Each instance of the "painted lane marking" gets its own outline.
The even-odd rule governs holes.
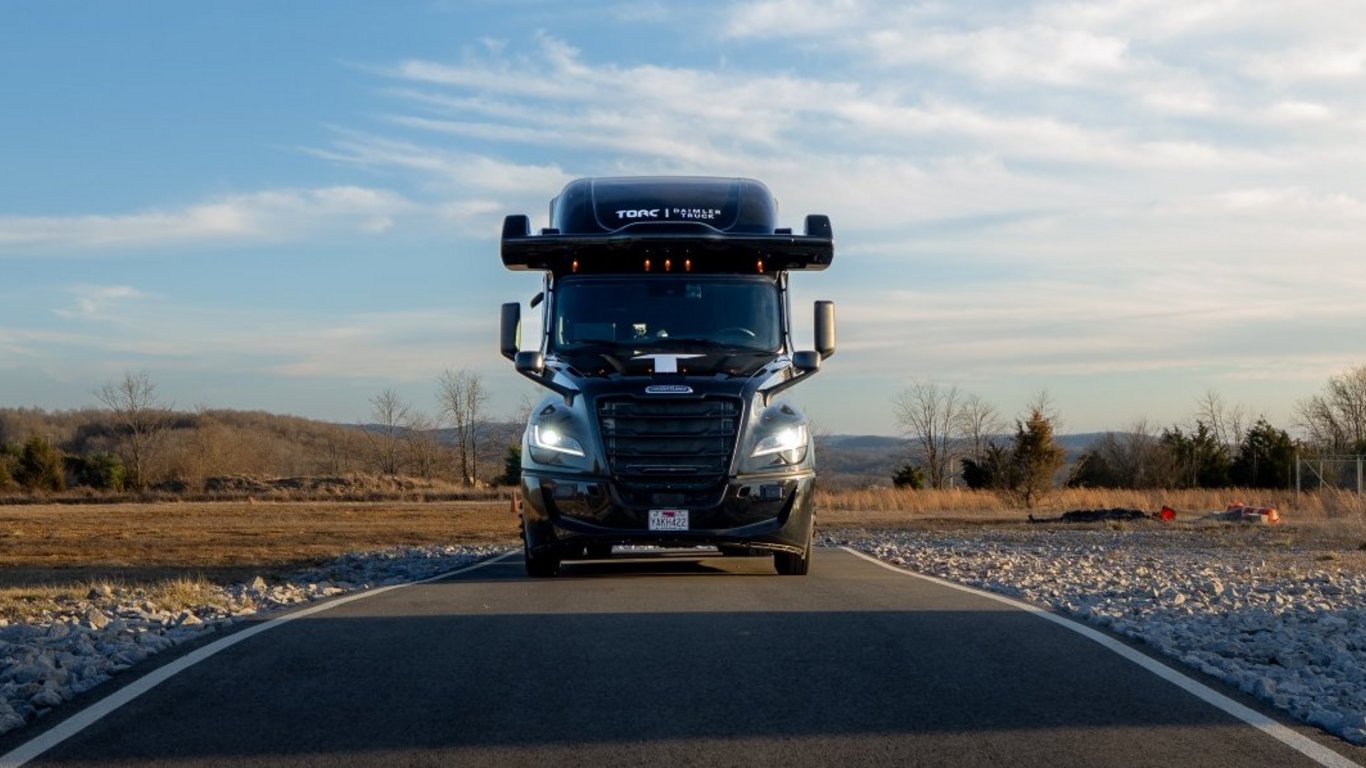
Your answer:
[[[96,702],[49,730],[0,757],[0,768],[17,768],[33,760],[174,676],[237,644],[262,633],[299,619],[315,615],[349,603],[407,587],[430,583],[476,570],[503,560],[518,552],[507,552],[468,566],[417,581],[377,588],[342,597],[273,619],[212,642],[143,676]]]
[[[1059,625],[1088,639],[1202,700],[1208,704],[1260,730],[1326,768],[1364,768],[1359,764],[1331,750],[1269,717],[1233,700],[1209,687],[1101,632],[1033,605],[1001,595],[895,566],[847,546],[840,546],[844,551],[899,574],[910,576],[1008,605]]]

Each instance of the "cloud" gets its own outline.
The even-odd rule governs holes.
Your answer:
[[[308,189],[280,189],[228,196],[175,209],[156,209],[124,214],[55,216],[0,216],[0,256],[75,250],[79,251],[222,244],[238,242],[291,240],[336,231],[379,233],[392,226],[393,217],[413,212],[418,206],[396,193],[356,186],[337,186]]]
[[[112,310],[126,305],[131,302],[149,299],[149,295],[131,286],[123,285],[83,285],[71,286],[67,291],[76,297],[74,307],[53,310],[54,314],[67,319],[97,320],[108,321]]]

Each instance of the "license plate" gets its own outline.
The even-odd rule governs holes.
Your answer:
[[[649,531],[664,531],[689,530],[689,511],[682,509],[649,510]]]

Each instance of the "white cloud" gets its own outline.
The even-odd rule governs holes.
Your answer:
[[[759,0],[735,5],[723,22],[722,34],[731,38],[767,37],[803,37],[822,38],[834,35],[841,31],[856,28],[866,21],[870,4],[857,0]]]
[[[123,285],[95,285],[83,284],[70,287],[67,291],[75,296],[75,303],[73,307],[55,309],[53,314],[70,319],[95,320],[107,321],[110,319],[110,311],[131,302],[149,299],[149,295],[131,286]]]
[[[31,216],[0,216],[0,255],[71,250],[118,249],[292,239],[332,231],[380,232],[391,226],[393,216],[413,212],[415,205],[394,192],[353,186],[337,186],[298,190],[284,189],[226,196],[211,201],[168,210],[157,209],[117,215]]]

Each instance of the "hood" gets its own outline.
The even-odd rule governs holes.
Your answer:
[[[694,352],[683,350],[664,352],[657,350],[631,350],[619,349],[597,351],[579,351],[557,354],[558,359],[570,366],[577,374],[584,377],[627,376],[711,376],[720,375],[748,377],[762,370],[776,359],[774,353],[738,350],[706,350]]]

